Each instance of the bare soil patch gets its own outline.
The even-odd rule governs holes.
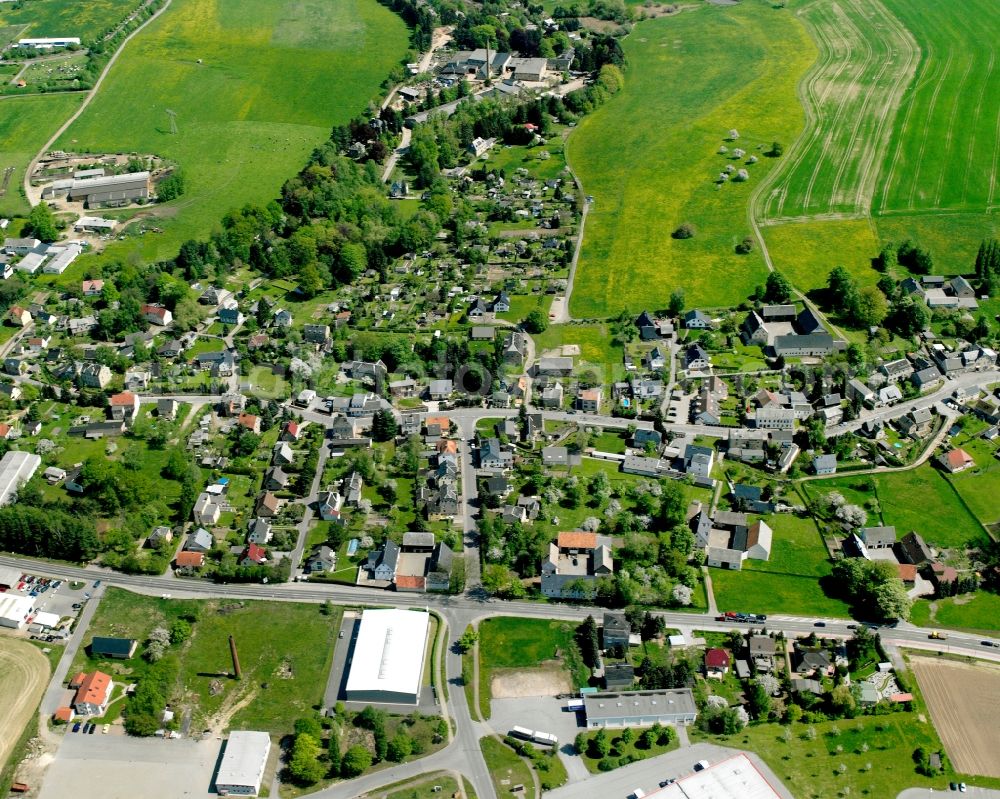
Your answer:
[[[4,690],[0,694],[0,765],[6,761],[38,704],[49,675],[49,665],[45,657],[38,649],[24,641],[4,637],[0,649],[0,673],[3,677]]]
[[[570,691],[572,687],[569,676],[561,666],[542,668],[506,670],[494,674],[491,679],[491,695],[496,699],[553,696]]]
[[[1000,738],[1000,665],[983,661],[974,665],[960,662],[919,657],[914,657],[910,662],[926,701],[935,727],[956,770],[961,773],[995,777],[1000,777],[1000,751],[995,744]]]

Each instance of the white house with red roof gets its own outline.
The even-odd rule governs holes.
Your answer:
[[[82,292],[84,297],[93,297],[100,296],[102,293],[105,281],[98,279],[93,280],[86,280],[82,281]]]
[[[299,440],[301,433],[301,427],[299,423],[293,420],[286,421],[286,423],[282,431],[281,437],[283,441],[290,442]]]
[[[172,312],[160,305],[156,304],[145,304],[141,306],[141,313],[144,319],[151,324],[162,326],[169,325],[172,321]]]
[[[88,674],[82,672],[75,676],[70,683],[70,688],[77,689],[73,701],[73,708],[76,714],[83,716],[102,716],[106,711],[115,684],[109,675],[99,671],[95,671]]]
[[[257,544],[249,543],[244,549],[239,559],[241,564],[251,563],[262,564],[267,561],[267,554],[265,549]]]
[[[729,654],[725,649],[719,648],[709,648],[705,653],[705,666],[707,676],[720,679],[728,673],[730,667],[731,659]]]
[[[129,423],[134,421],[138,413],[140,405],[140,399],[138,395],[128,391],[125,391],[120,393],[112,395],[109,399],[109,405],[108,412],[111,419],[115,421],[122,421]]]
[[[975,462],[971,455],[961,448],[956,448],[944,453],[939,459],[942,466],[950,473],[954,474],[975,466]]]

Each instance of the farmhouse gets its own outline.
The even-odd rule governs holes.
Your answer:
[[[943,468],[950,473],[954,474],[975,466],[975,461],[965,450],[960,448],[950,450],[941,455],[939,460]]]
[[[559,533],[556,541],[550,543],[549,554],[541,564],[541,589],[544,596],[560,598],[585,598],[598,577],[613,574],[614,568],[611,552],[610,540],[591,532],[573,531]]]
[[[268,732],[252,731],[232,731],[226,744],[224,753],[215,782],[216,791],[221,795],[253,796],[258,795],[271,748],[271,741]]]
[[[110,676],[100,671],[95,671],[89,674],[80,673],[70,682],[69,687],[77,690],[73,700],[73,708],[76,714],[83,716],[99,716],[104,715],[114,687],[114,683]]]
[[[596,693],[583,696],[587,728],[594,729],[609,727],[643,727],[657,724],[691,724],[697,719],[697,710],[691,690],[687,688],[655,691],[631,691]]]
[[[346,688],[346,698],[350,701],[370,703],[409,704],[415,705],[419,702],[430,618],[428,612],[397,609],[369,609],[363,611]]]

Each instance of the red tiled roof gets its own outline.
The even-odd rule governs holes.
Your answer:
[[[458,450],[456,441],[449,439],[443,439],[438,441],[436,446],[437,452],[442,454],[449,453],[455,454]]]
[[[889,698],[890,702],[899,703],[912,701],[914,697],[911,693],[898,693],[890,696]]]
[[[950,450],[945,456],[949,468],[953,469],[960,469],[975,462],[970,455],[961,448]]]
[[[294,436],[298,436],[299,427],[298,423],[290,420],[286,424],[286,432]]]
[[[435,424],[439,425],[441,429],[447,431],[450,427],[450,419],[446,416],[436,416],[434,417],[426,417],[425,423],[428,427]]]
[[[238,422],[240,425],[252,430],[252,429],[258,425],[259,419],[257,415],[245,413],[241,413],[238,418]]]
[[[0,423],[0,438],[6,439],[9,435],[11,431],[11,426],[5,423]]]
[[[264,548],[256,544],[250,543],[245,549],[242,555],[243,560],[250,560],[259,563],[266,560],[266,552]]]
[[[80,683],[74,698],[74,705],[85,703],[101,706],[108,700],[108,693],[111,683],[111,677],[103,672],[96,671],[86,675]]]
[[[59,707],[53,715],[54,719],[65,722],[71,721],[73,717],[73,710],[69,707]]]
[[[204,554],[199,552],[187,551],[181,551],[176,555],[175,562],[178,567],[201,567],[204,562]]]
[[[559,549],[595,549],[597,545],[597,534],[593,532],[577,531],[559,532],[557,542]]]
[[[125,391],[120,393],[112,395],[109,401],[111,406],[117,406],[134,405],[136,401],[136,396],[133,392]]]
[[[397,575],[395,579],[396,588],[408,589],[423,589],[425,586],[425,579],[423,576]]]
[[[905,582],[914,582],[916,578],[917,568],[915,564],[897,564],[899,578]]]
[[[730,663],[730,656],[726,650],[719,648],[713,648],[707,650],[705,654],[705,662],[707,667],[714,668],[719,668],[728,667]]]

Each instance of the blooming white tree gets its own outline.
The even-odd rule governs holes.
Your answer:
[[[691,604],[693,592],[691,588],[679,582],[673,589],[671,594],[674,602],[679,605],[684,606],[688,606]]]

